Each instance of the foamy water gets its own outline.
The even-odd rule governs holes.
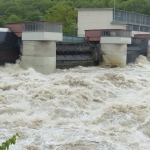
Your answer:
[[[20,68],[19,64],[12,65],[8,64],[4,67],[0,67],[0,143],[11,137],[14,134],[18,132],[20,136],[17,140],[16,145],[10,147],[10,150],[91,150],[150,150],[150,68],[150,64],[144,57],[140,56],[136,63],[128,65],[126,68],[116,68],[106,69],[99,67],[79,67],[66,70],[59,70],[55,73],[50,75],[44,75],[37,73],[32,69],[24,70]]]

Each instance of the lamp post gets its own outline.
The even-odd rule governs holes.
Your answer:
[[[116,3],[116,0],[114,0],[114,23],[115,21],[115,11],[116,5],[115,7]]]

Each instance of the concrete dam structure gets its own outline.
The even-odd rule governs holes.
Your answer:
[[[47,74],[55,72],[56,68],[56,41],[62,41],[62,24],[59,23],[39,22],[36,23],[30,22],[23,24],[23,28],[22,37],[23,47],[21,61],[21,66],[26,69],[30,67],[34,68],[36,71],[42,73]]]
[[[54,73],[56,68],[68,68],[78,66],[97,66],[104,62],[106,67],[125,67],[127,63],[132,63],[140,55],[149,56],[148,45],[149,47],[148,36],[141,36],[137,37],[137,35],[134,37],[131,36],[131,30],[113,29],[85,30],[85,37],[72,37],[62,36],[62,23],[40,22],[26,22],[24,23],[13,23],[7,24],[7,31],[5,31],[5,34],[12,34],[13,37],[6,38],[1,38],[0,56],[2,64],[7,63],[15,63],[16,60],[20,58],[21,60],[21,66],[26,69],[32,67],[38,72],[45,74]],[[5,49],[5,43],[11,41],[14,36],[16,40],[13,43],[8,45],[7,50]],[[3,37],[4,32],[0,32],[0,37]],[[10,53],[7,56],[5,53],[6,51]],[[17,45],[12,49],[13,44]],[[11,60],[7,59],[11,56]]]
[[[105,61],[105,65],[109,67],[116,67],[114,66],[120,67],[124,67],[126,66],[127,58],[127,44],[131,44],[131,31],[125,30],[117,30],[113,29],[115,30],[108,30],[102,31],[102,36],[100,41],[101,45],[101,49],[104,61]]]

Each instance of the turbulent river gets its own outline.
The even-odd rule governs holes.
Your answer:
[[[6,140],[12,137],[15,133],[19,133],[20,137],[17,141],[15,145],[10,146],[10,150],[150,150],[150,63],[142,56],[138,58],[135,64],[131,64],[124,68],[114,68],[106,69],[99,67],[79,67],[63,70],[57,70],[56,73],[49,75],[43,75],[34,71],[33,69],[23,70],[18,63],[14,65],[8,64],[4,67],[0,67],[0,144]]]

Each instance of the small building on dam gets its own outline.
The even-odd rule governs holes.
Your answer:
[[[21,67],[26,69],[30,67],[34,68],[38,72],[45,74],[49,74],[55,72],[56,68],[68,68],[78,66],[95,66],[103,64],[107,67],[125,67],[127,63],[133,63],[139,55],[143,55],[148,57],[149,60],[150,56],[150,16],[120,10],[116,10],[109,8],[102,9],[98,8],[81,8],[77,9],[78,13],[78,37],[70,36],[70,37],[63,35],[62,31],[63,23],[49,22],[45,22],[41,21],[35,22],[7,23],[7,28],[0,28],[0,65],[4,65],[6,63],[15,63],[16,59],[21,59]]]
[[[142,14],[131,12],[115,9],[115,10],[112,8],[79,8],[77,9],[78,13],[78,23],[77,21],[78,27],[77,25],[78,31],[78,36],[84,36],[85,34],[84,30],[105,29],[118,29],[131,30],[131,35],[134,36],[134,34],[150,34],[150,16]]]

